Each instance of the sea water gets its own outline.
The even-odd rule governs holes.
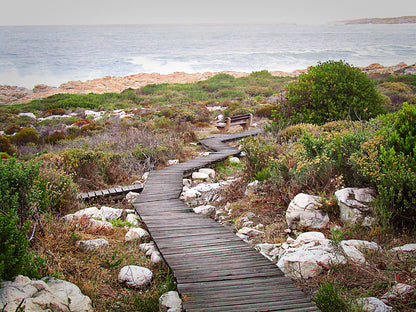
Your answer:
[[[30,88],[37,84],[45,84],[53,86],[72,80],[85,80],[107,76],[123,76],[141,73],[205,72],[232,71],[249,72],[263,70],[277,70],[289,72],[329,60],[343,60],[355,66],[366,66],[376,62],[386,66],[395,65],[402,62],[412,64],[416,62],[416,24],[384,25],[343,25],[339,24],[327,25],[246,25],[114,25],[92,26],[34,26],[0,27],[0,85],[14,85]]]

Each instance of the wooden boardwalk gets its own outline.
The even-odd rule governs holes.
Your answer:
[[[254,130],[234,135],[224,135],[204,140],[200,143],[214,151],[208,156],[195,159],[151,173],[141,194],[134,203],[134,207],[143,220],[162,255],[172,270],[177,281],[178,290],[182,297],[185,311],[221,311],[319,311],[315,305],[273,264],[220,224],[209,218],[195,213],[184,203],[179,200],[182,189],[182,179],[184,174],[225,159],[230,156],[239,154],[239,150],[232,148],[223,142],[237,140],[249,135],[255,135],[259,132]]]
[[[140,183],[132,185],[115,187],[113,188],[101,190],[87,192],[78,194],[76,199],[85,200],[101,197],[112,195],[113,196],[125,194],[132,191],[141,192],[143,189],[143,184]]]

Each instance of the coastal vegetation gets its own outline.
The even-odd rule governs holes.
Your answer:
[[[246,155],[244,163],[230,166],[218,163],[219,176],[238,175],[240,186],[224,190],[223,201],[232,203],[234,208],[232,217],[237,225],[246,212],[255,211],[266,228],[266,236],[270,243],[283,242],[285,235],[282,220],[286,208],[295,195],[302,192],[324,197],[324,208],[330,215],[332,225],[338,227],[337,232],[328,228],[326,233],[335,241],[345,237],[372,240],[388,248],[398,242],[414,241],[416,216],[416,74],[375,74],[368,76],[345,62],[328,61],[313,67],[298,78],[273,77],[268,71],[255,72],[241,79],[223,73],[197,83],[148,85],[139,89],[127,89],[121,93],[91,94],[59,94],[27,103],[0,106],[0,199],[0,280],[10,280],[19,273],[32,277],[51,276],[69,280],[77,284],[86,295],[91,296],[95,311],[157,311],[157,298],[164,291],[175,289],[172,273],[165,268],[155,266],[132,244],[126,245],[121,243],[126,230],[121,226],[107,231],[104,235],[114,241],[114,253],[97,252],[87,256],[74,247],[77,240],[90,237],[95,232],[85,227],[76,227],[62,221],[59,217],[86,206],[75,197],[80,192],[131,184],[140,180],[145,172],[166,166],[169,159],[184,161],[198,156],[202,149],[195,143],[200,139],[217,131],[213,124],[218,115],[229,116],[242,113],[253,113],[257,122],[267,130],[263,135],[243,140],[242,147]],[[300,282],[299,286],[314,296],[316,302],[325,312],[337,305],[337,311],[355,311],[351,300],[366,294],[376,296],[384,292],[396,277],[401,280],[415,279],[415,259],[411,257],[397,259],[374,252],[367,268],[349,264],[332,267],[325,276]],[[342,186],[373,187],[378,195],[373,204],[375,224],[371,227],[340,223],[333,193]],[[137,293],[111,281],[120,265],[141,263],[153,268],[157,276],[151,289]],[[241,185],[260,180],[262,191],[246,200]],[[416,309],[415,299],[394,305],[397,312]],[[124,199],[110,198],[95,204],[111,204],[125,208],[130,206]]]

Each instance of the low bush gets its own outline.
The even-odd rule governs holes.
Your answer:
[[[39,137],[36,130],[31,128],[24,128],[10,138],[11,142],[16,145],[25,145],[29,143],[36,143],[39,141]]]
[[[12,145],[8,137],[3,135],[0,135],[0,152],[5,153],[6,153],[10,156],[13,156],[14,153],[16,153],[16,150]]]
[[[381,96],[376,89],[374,84],[361,70],[341,61],[337,62],[333,61],[328,61],[308,68],[308,73],[300,75],[298,81],[290,84],[286,87],[287,93],[287,100],[280,103],[274,115],[275,123],[280,123],[284,124],[289,122],[293,124],[304,122],[318,124],[323,124],[330,121],[350,119],[353,120],[366,120],[383,112]]]

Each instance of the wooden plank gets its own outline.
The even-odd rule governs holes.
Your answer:
[[[107,190],[102,190],[103,195],[109,195],[109,191],[106,189]]]

